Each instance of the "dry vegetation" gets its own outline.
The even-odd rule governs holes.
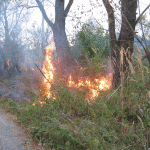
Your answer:
[[[94,101],[86,101],[84,97],[89,88],[75,89],[69,89],[59,77],[52,94],[56,95],[56,99],[48,98],[31,90],[32,100],[24,103],[15,103],[11,100],[2,100],[0,101],[4,108],[17,115],[17,122],[23,126],[30,133],[37,144],[40,144],[49,149],[71,149],[106,150],[113,149],[118,150],[122,149],[131,150],[147,150],[150,146],[150,69],[147,60],[142,61],[142,54],[138,48],[133,58],[133,63],[130,62],[130,74],[126,80],[122,77],[122,83],[117,89],[113,89],[106,91],[101,91],[98,97],[96,97]],[[34,79],[28,73],[23,80],[24,84],[29,86],[39,82],[39,77]],[[46,102],[44,105],[38,102],[39,100]],[[92,64],[94,67],[94,61],[91,60]],[[91,74],[91,70],[87,70]]]

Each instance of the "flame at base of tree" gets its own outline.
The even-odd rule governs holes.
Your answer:
[[[92,99],[92,100],[96,97],[97,97],[100,91],[104,91],[110,89],[112,85],[112,73],[108,73],[110,74],[102,77],[101,77],[98,79],[91,80],[88,78],[85,79],[81,77],[78,77],[78,82],[75,82],[73,79],[72,75],[70,74],[66,83],[66,86],[69,88],[73,88],[80,89],[84,88],[84,87],[88,89],[88,92],[85,97],[88,99]],[[45,95],[49,98],[53,98],[52,97],[55,99],[52,94],[52,84],[54,84],[54,74],[56,70],[55,69],[52,62],[52,58],[54,43],[53,43],[49,46],[48,46],[45,48],[46,52],[45,60],[43,64],[43,68],[42,70],[45,77],[43,80],[43,84],[45,89],[44,94]]]
[[[45,48],[46,52],[45,60],[44,62],[42,71],[43,71],[45,77],[43,83],[44,81],[45,92],[45,96],[46,94],[49,99],[52,95],[51,93],[51,89],[54,79],[54,71],[55,71],[54,67],[52,63],[52,58],[53,48],[54,44],[53,44],[49,46],[48,46]]]

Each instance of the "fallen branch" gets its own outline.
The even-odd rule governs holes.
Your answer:
[[[109,100],[113,95],[114,94],[120,89],[122,84],[120,84],[116,90],[109,96],[107,100]],[[128,81],[128,80],[131,75],[129,75],[124,82]]]
[[[114,94],[120,89],[122,84],[120,84],[114,92],[108,97],[107,102],[113,95]],[[131,75],[131,73],[124,81],[124,83],[128,81]],[[138,65],[134,68],[135,69]]]
[[[35,65],[43,76],[47,81],[51,84],[51,83],[46,77],[40,68],[35,64]]]

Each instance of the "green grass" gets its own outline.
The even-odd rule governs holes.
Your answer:
[[[109,91],[104,91],[100,92],[99,96],[93,101],[86,101],[84,97],[85,94],[84,91],[73,89],[69,89],[62,83],[58,83],[53,92],[57,96],[56,100],[48,99],[45,96],[41,99],[41,95],[37,96],[33,94],[33,99],[29,102],[24,102],[14,103],[11,99],[7,100],[1,100],[0,102],[3,107],[4,108],[17,116],[17,122],[22,125],[26,128],[33,138],[36,143],[41,143],[45,147],[49,149],[64,150],[108,150],[112,149],[117,150],[147,150],[150,146],[150,97],[147,95],[150,90],[150,73],[148,72],[150,69],[146,66],[138,66],[135,70],[135,72],[124,85],[123,89],[120,88],[117,92],[113,93],[113,88]],[[39,99],[45,101],[47,103],[42,105],[38,102]],[[31,105],[36,102],[35,106]],[[111,96],[108,100],[108,98],[111,94]]]

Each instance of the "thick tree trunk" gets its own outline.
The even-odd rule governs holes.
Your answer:
[[[71,53],[69,45],[65,31],[60,27],[56,26],[58,27],[53,31],[54,37],[55,47],[56,45],[57,58],[60,60],[58,61],[69,63],[70,61]]]
[[[51,23],[53,22],[48,18],[46,13],[44,9],[44,8],[39,0],[36,0],[37,4],[38,4],[39,8],[40,9],[45,20],[52,29],[53,31],[53,35],[56,48],[57,57],[58,61],[56,64],[56,67],[60,69],[59,71],[63,71],[62,72],[66,70],[67,66],[69,66],[71,62],[72,57],[71,56],[71,51],[67,37],[65,29],[65,22],[66,18],[71,6],[72,6],[73,0],[69,0],[68,4],[66,8],[64,8],[64,4],[65,0],[55,0],[55,23]]]
[[[116,39],[115,28],[115,20],[113,7],[110,4],[109,0],[103,0],[103,2],[107,11],[109,23],[109,29],[111,48],[111,58],[114,71],[113,76],[113,85],[116,87],[120,84],[121,80],[121,72],[122,70],[125,75],[125,77],[127,76],[129,69],[129,60],[131,63],[132,59],[133,50],[134,38],[135,25],[136,18],[137,0],[121,0],[121,13],[122,19],[120,35],[118,40]],[[123,58],[121,58],[121,53],[123,53]],[[122,63],[123,65],[121,69],[121,67]]]
[[[127,75],[129,66],[129,61],[132,61],[132,56],[134,47],[134,36],[135,28],[136,14],[137,4],[137,0],[122,0],[121,5],[122,21],[122,23],[120,35],[118,40],[120,45],[119,46],[123,48],[124,52],[123,63],[123,70],[126,75]]]
[[[55,4],[55,21],[53,30],[55,46],[56,46],[56,50],[58,58],[61,63],[65,63],[69,62],[69,58],[71,54],[71,50],[69,46],[69,44],[66,33],[65,28],[65,19],[66,17],[64,11],[64,1],[60,0],[57,0]]]

